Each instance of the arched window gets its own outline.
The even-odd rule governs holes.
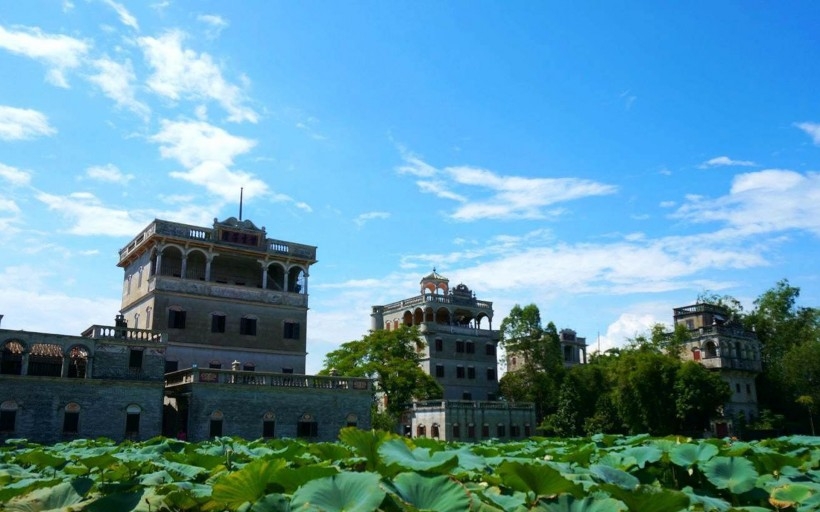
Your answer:
[[[216,409],[210,416],[209,433],[209,437],[221,437],[223,434],[223,424],[224,418],[222,412]]]
[[[275,438],[275,415],[272,411],[268,411],[263,415],[262,436],[264,438]]]
[[[303,438],[312,438],[318,436],[318,425],[315,417],[312,414],[306,413],[299,418],[297,425],[297,436]]]
[[[75,434],[79,433],[79,427],[80,407],[78,403],[70,402],[65,406],[64,410],[63,433],[66,434]]]
[[[87,378],[87,368],[89,356],[89,353],[86,347],[80,345],[76,345],[69,350],[69,357],[68,378]]]
[[[708,341],[704,346],[705,357],[710,358],[717,357],[717,350],[714,342],[710,341]]]
[[[22,372],[22,358],[24,350],[24,347],[22,343],[16,340],[12,340],[5,342],[0,353],[0,374],[13,375],[20,375]]]
[[[125,434],[126,438],[133,438],[138,436],[139,432],[141,408],[138,404],[131,404],[126,409],[126,417]]]
[[[0,433],[14,433],[16,426],[16,417],[18,406],[14,400],[3,401],[0,405]]]
[[[32,346],[29,354],[28,375],[35,376],[47,376],[60,377],[62,372],[63,354],[61,346],[54,344],[37,343]]]
[[[358,418],[356,414],[351,413],[346,416],[346,426],[349,427],[357,427],[358,425]]]
[[[433,423],[433,424],[431,428],[431,437],[437,439],[439,438],[439,434],[440,434],[439,430],[439,426],[437,423]]]
[[[418,425],[417,426],[416,437],[425,437],[426,435],[426,427],[424,424],[420,424]]]

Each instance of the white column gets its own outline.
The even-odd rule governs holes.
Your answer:
[[[212,254],[208,254],[207,257],[206,261],[205,276],[205,281],[208,282],[212,279],[210,279],[211,270],[211,266],[214,255]]]
[[[268,262],[260,260],[257,261],[261,264],[260,265],[262,270],[262,289],[267,289],[268,267]]]
[[[162,253],[162,249],[159,247],[157,247],[156,266],[155,271],[155,275],[157,276],[161,275],[161,267]]]
[[[182,255],[181,267],[180,278],[184,280],[187,276],[186,277],[187,271],[187,253],[186,253]]]

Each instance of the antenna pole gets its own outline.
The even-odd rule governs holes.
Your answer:
[[[241,187],[240,190],[240,195],[239,214],[239,219],[241,222],[242,218],[243,196],[243,187]]]

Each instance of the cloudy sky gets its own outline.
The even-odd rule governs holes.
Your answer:
[[[537,303],[544,318],[586,336],[592,348],[617,346],[657,322],[671,323],[672,308],[692,303],[704,292],[734,295],[748,305],[783,277],[801,288],[801,304],[820,306],[820,92],[819,4],[815,2],[567,2],[414,1],[410,2],[35,0],[5,3],[0,14],[0,308],[4,328],[77,334],[90,324],[111,324],[120,304],[122,276],[116,251],[154,218],[203,225],[238,214],[239,190],[244,187],[243,216],[266,228],[270,237],[318,246],[318,263],[311,269],[308,371],[317,371],[327,350],[367,333],[370,307],[418,294],[419,279],[434,269],[494,303],[496,329],[513,304]]]

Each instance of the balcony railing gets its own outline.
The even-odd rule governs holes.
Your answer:
[[[500,401],[479,401],[457,400],[428,400],[422,401],[412,402],[412,410],[435,409],[483,409],[520,411],[529,411],[534,410],[534,404],[529,402],[515,403]]]
[[[492,310],[492,302],[475,299],[466,300],[449,295],[424,294],[392,303],[388,304],[383,307],[384,311],[388,311],[426,304],[435,305],[433,304],[462,305],[474,308]]]
[[[268,387],[326,389],[345,391],[372,391],[372,383],[371,379],[348,377],[288,374],[284,373],[196,368],[191,368],[166,374],[165,379],[166,388],[197,383],[221,385],[238,385]]]
[[[151,278],[148,283],[149,291],[157,290],[231,299],[237,299],[255,302],[261,302],[273,304],[283,304],[291,306],[307,306],[308,296],[302,293],[277,291],[240,285],[226,284],[166,276],[162,275]]]
[[[496,340],[500,335],[500,331],[496,330],[455,326],[447,324],[441,324],[433,322],[425,322],[418,326],[421,333],[433,333],[437,332],[454,334],[464,336],[489,337]]]
[[[95,339],[102,339],[120,341],[146,343],[166,343],[168,334],[161,331],[112,326],[92,325],[82,333],[83,337]]]
[[[701,358],[699,362],[707,368],[716,369],[733,369],[758,372],[762,371],[762,365],[760,360],[744,359],[714,356]]]

